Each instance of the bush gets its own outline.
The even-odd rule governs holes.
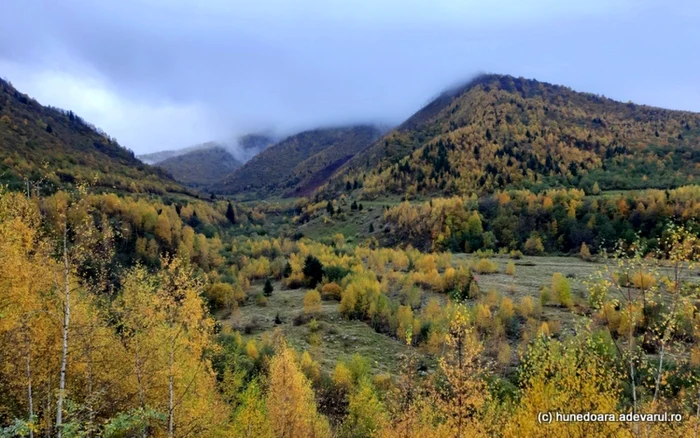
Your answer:
[[[349,269],[347,269],[341,266],[328,266],[323,269],[324,274],[328,280],[328,281],[333,282],[338,282],[350,273]]]
[[[285,281],[285,285],[290,289],[297,289],[303,286],[304,284],[304,277],[303,273],[299,272],[298,272],[291,274]]]
[[[551,294],[549,287],[545,286],[540,290],[540,306],[544,306],[550,303],[552,299]]]
[[[519,315],[524,318],[529,318],[534,312],[534,301],[531,296],[527,296],[521,299],[517,310]]]
[[[482,274],[489,274],[498,272],[498,267],[496,263],[489,259],[483,258],[478,261],[473,268],[475,272]]]
[[[523,254],[520,250],[511,250],[509,254],[509,256],[511,259],[515,259],[517,260],[522,258]]]
[[[308,327],[311,332],[315,332],[319,330],[320,329],[320,325],[317,319],[314,318],[309,322]]]
[[[268,299],[262,294],[257,294],[255,298],[256,304],[257,305],[261,307],[266,307],[268,303]]]
[[[647,272],[635,271],[632,275],[631,282],[634,287],[638,289],[648,289],[656,285],[656,280],[653,275]]]
[[[573,299],[571,289],[571,285],[568,279],[560,273],[554,273],[552,279],[552,287],[551,285],[552,292],[557,302],[561,305],[567,307],[573,307]]]
[[[579,256],[582,260],[587,261],[593,260],[592,259],[592,258],[589,247],[587,246],[585,242],[583,242],[580,247]]]
[[[325,300],[333,300],[340,301],[342,296],[342,288],[336,282],[331,282],[324,285],[321,291],[322,299]]]
[[[514,276],[515,274],[516,269],[515,267],[515,263],[511,261],[510,260],[507,264],[505,272],[507,275]]]
[[[527,240],[524,245],[523,252],[529,255],[541,255],[544,251],[544,247],[541,239],[539,236],[532,234]]]
[[[310,290],[305,294],[304,299],[304,313],[309,314],[315,314],[321,311],[321,297],[320,293],[316,290]]]

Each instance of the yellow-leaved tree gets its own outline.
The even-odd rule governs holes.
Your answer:
[[[556,436],[579,437],[604,436],[627,436],[628,432],[625,423],[616,422],[552,421],[551,424],[539,423],[539,413],[577,414],[581,413],[616,414],[620,400],[621,384],[622,377],[612,364],[613,346],[597,344],[590,332],[583,328],[580,334],[562,342],[541,335],[530,345],[520,366],[521,384],[521,398],[514,411],[507,416],[506,424],[503,432],[505,437],[541,437]]]
[[[489,399],[489,393],[484,377],[485,369],[481,362],[481,355],[483,349],[469,322],[469,311],[465,306],[458,306],[450,323],[449,331],[446,337],[446,354],[440,358],[439,367],[445,383],[436,387],[435,399],[437,408],[444,420],[441,427],[448,436],[465,437],[486,436],[481,420],[486,404]]]
[[[283,438],[318,438],[331,436],[330,427],[326,418],[317,411],[314,394],[309,381],[299,369],[295,353],[287,345],[282,339],[277,347],[277,353],[270,362],[269,375],[269,384],[266,402],[268,414],[275,436]]]

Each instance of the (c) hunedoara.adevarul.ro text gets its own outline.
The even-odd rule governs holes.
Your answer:
[[[623,413],[616,414],[610,413],[594,413],[590,412],[582,413],[541,412],[540,412],[538,415],[538,423],[549,424],[555,422],[565,423],[570,422],[678,422],[682,421],[682,415],[677,413],[651,413],[645,414]]]

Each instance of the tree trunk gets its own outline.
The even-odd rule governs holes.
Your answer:
[[[29,421],[33,422],[34,413],[33,402],[32,378],[31,369],[31,353],[30,346],[29,337],[26,331],[27,329],[25,326],[26,361],[26,374],[27,382],[28,404],[28,411]],[[29,432],[30,438],[34,438],[34,432],[32,427]]]
[[[143,413],[145,410],[145,399],[143,387],[143,378],[142,365],[140,361],[137,347],[135,355],[135,364],[137,381],[139,398],[139,406]],[[141,432],[142,438],[147,438],[147,425],[143,424]]]
[[[174,376],[173,372],[174,358],[174,341],[171,347],[169,359],[169,417],[168,434],[169,438],[174,438]]]
[[[56,437],[62,438],[62,411],[65,394],[66,380],[66,373],[68,353],[68,340],[71,308],[70,305],[70,280],[69,276],[70,272],[69,265],[67,245],[67,224],[64,229],[63,242],[64,281],[64,318],[63,325],[62,348],[61,367],[60,372],[59,391],[56,412]]]

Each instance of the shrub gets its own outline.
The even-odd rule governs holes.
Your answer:
[[[320,325],[317,319],[314,318],[309,322],[308,327],[311,332],[315,332],[319,330],[320,329]]]
[[[550,287],[544,286],[540,291],[540,306],[544,306],[550,303],[552,298],[551,297],[551,292],[549,288]]]
[[[489,274],[498,272],[498,267],[496,263],[489,259],[485,259],[485,258],[478,261],[473,268],[475,272],[482,274]]]
[[[468,297],[471,299],[477,299],[479,295],[479,288],[476,282],[477,281],[472,281],[469,286],[468,293]]]
[[[604,284],[594,284],[589,288],[588,295],[588,303],[591,308],[596,310],[600,308],[603,304],[607,296],[607,289]]]
[[[256,301],[256,305],[263,307],[267,306],[268,302],[268,299],[262,294],[257,294],[255,299]]]
[[[286,286],[290,289],[297,289],[303,286],[304,282],[304,277],[303,273],[299,272],[294,272],[296,273],[291,274],[285,281]]]
[[[349,368],[342,362],[338,362],[333,372],[332,379],[335,386],[343,390],[347,391],[351,388],[352,384],[352,374]]]
[[[324,274],[328,280],[328,281],[333,282],[338,282],[350,273],[350,270],[345,268],[341,266],[328,266],[323,269]]]
[[[582,260],[586,261],[590,261],[592,258],[589,247],[587,246],[585,242],[583,242],[580,247],[579,256]]]
[[[573,307],[573,299],[571,289],[571,285],[568,279],[560,273],[555,273],[552,278],[552,293],[558,303],[563,306],[568,307]]]
[[[531,296],[526,296],[521,299],[518,308],[518,313],[521,317],[526,318],[530,317],[534,311],[534,301]]]
[[[247,356],[254,360],[258,360],[259,354],[255,341],[251,339],[247,342],[246,347],[246,352]]]
[[[513,261],[509,261],[507,264],[505,271],[506,274],[512,276],[514,276],[516,271],[515,264]]]
[[[656,285],[656,280],[652,274],[647,272],[639,271],[635,271],[632,275],[631,282],[634,287],[640,289],[648,289]]]
[[[526,241],[523,248],[523,253],[530,255],[541,255],[544,251],[544,247],[541,238],[533,233]]]
[[[474,309],[475,324],[478,329],[482,331],[486,331],[490,327],[492,318],[492,314],[488,306],[484,304],[477,304]]]
[[[321,311],[321,297],[320,293],[316,290],[310,290],[305,294],[304,299],[304,312],[307,314],[313,314],[317,313]]]
[[[327,300],[333,300],[340,301],[342,296],[342,288],[336,282],[331,282],[323,286],[321,291],[322,299]]]
[[[498,310],[498,315],[501,320],[506,324],[514,315],[514,306],[512,300],[509,298],[503,298],[503,299]]]
[[[511,250],[509,254],[509,257],[512,259],[521,259],[523,255],[523,253],[519,250]]]

